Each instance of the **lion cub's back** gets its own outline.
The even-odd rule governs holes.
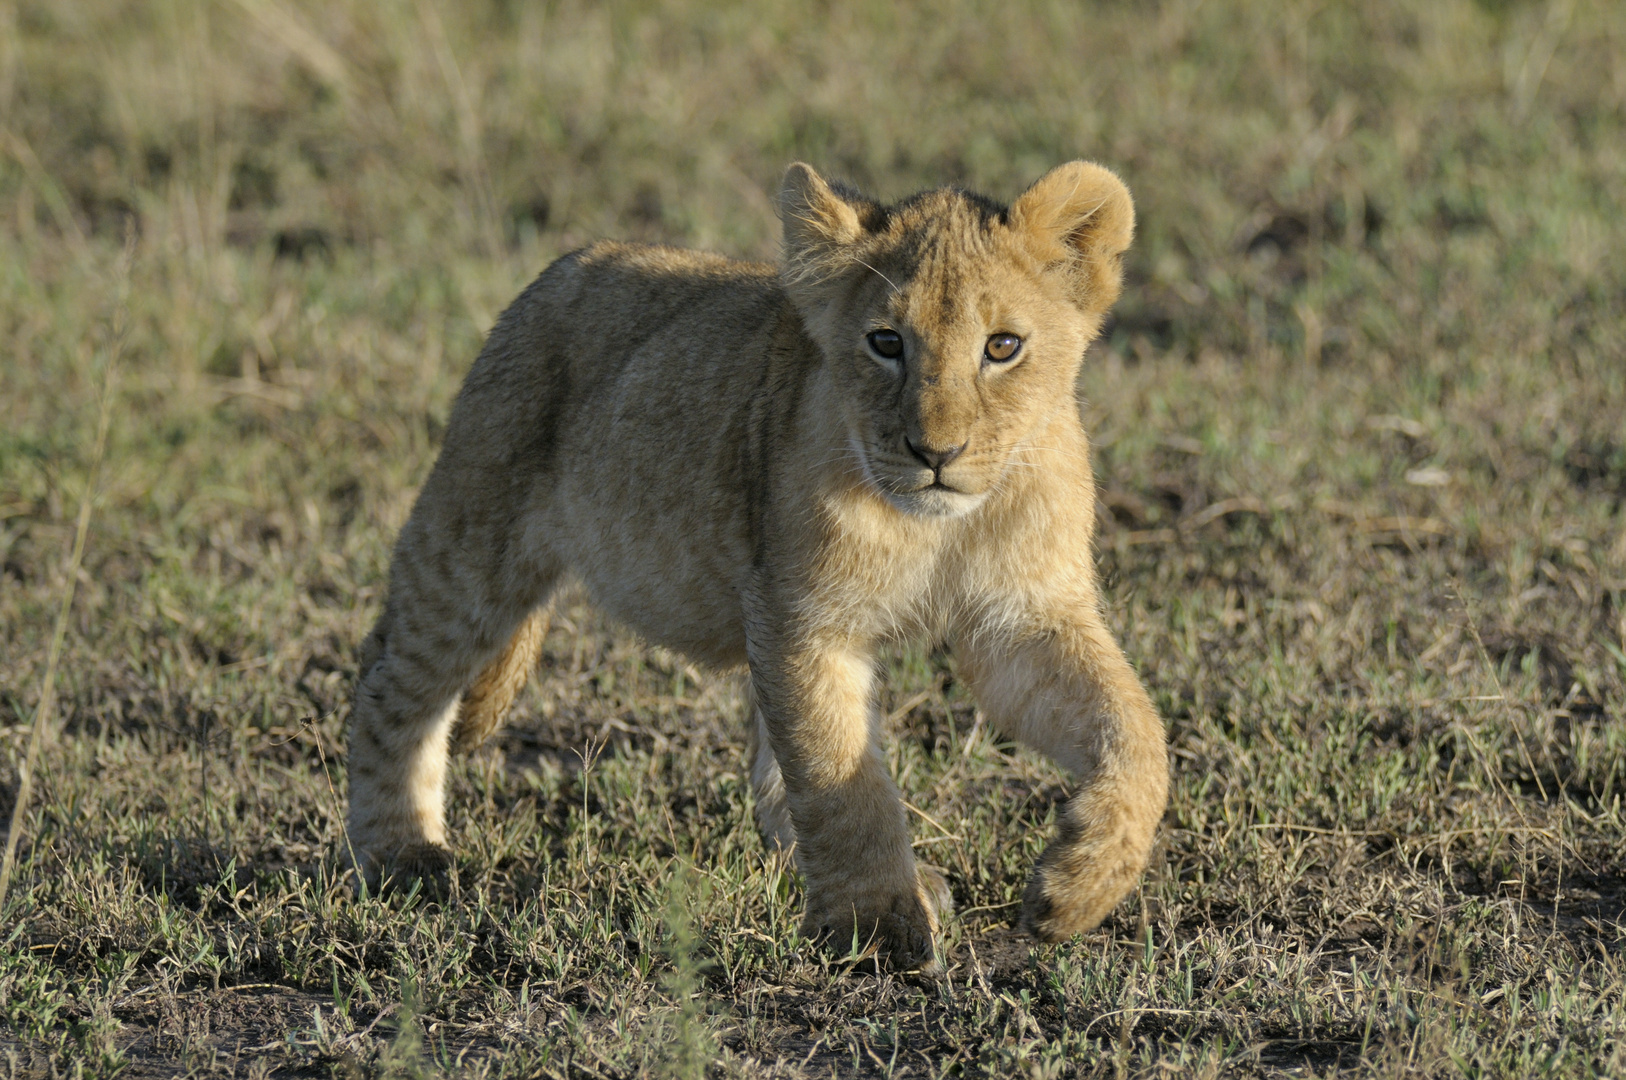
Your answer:
[[[787,307],[772,266],[738,262],[708,253],[603,242],[561,259],[541,275],[500,319],[459,400],[453,421],[482,442],[509,441],[508,463],[535,477],[526,532],[584,580],[599,605],[654,640],[723,666],[741,661],[739,582],[750,563],[745,445],[774,326]]]

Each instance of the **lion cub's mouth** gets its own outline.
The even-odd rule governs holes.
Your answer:
[[[915,495],[927,493],[941,493],[965,497],[975,497],[980,494],[975,489],[974,476],[958,475],[946,477],[947,468],[935,469],[921,468],[912,464],[887,467],[890,483],[879,484],[903,495]],[[965,484],[968,479],[974,481],[969,485]]]
[[[858,462],[864,482],[898,510],[906,514],[935,517],[958,516],[975,508],[986,498],[987,492],[968,491],[943,478],[941,473],[912,466],[891,467],[883,455],[878,462],[870,450],[856,438],[851,441],[851,447]]]
[[[893,493],[881,490],[893,506],[907,514],[934,517],[956,517],[972,511],[984,501],[988,492],[969,492],[938,480],[905,492]]]

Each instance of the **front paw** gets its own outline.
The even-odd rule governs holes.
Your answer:
[[[1076,934],[1093,930],[1136,885],[1145,863],[1144,857],[1137,858],[1130,852],[1104,852],[1058,846],[1047,852],[1034,872],[1025,892],[1020,924],[1022,930],[1046,942],[1058,942]]]
[[[898,971],[917,970],[930,975],[941,969],[935,953],[935,941],[943,920],[952,912],[952,898],[944,875],[934,867],[917,866],[914,881],[891,890],[866,890],[810,889],[808,909],[802,927],[803,934],[834,949],[877,958],[885,967]]]

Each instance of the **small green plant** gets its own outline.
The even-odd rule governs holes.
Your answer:
[[[664,992],[675,1004],[664,1026],[665,1043],[659,1059],[662,1074],[675,1080],[704,1080],[708,1065],[715,1059],[718,1047],[710,1026],[704,977],[711,965],[700,957],[702,942],[694,924],[692,910],[703,902],[707,884],[691,864],[677,860],[671,872],[662,913],[670,971],[661,980]]]
[[[395,1033],[378,1057],[379,1080],[428,1080],[438,1074],[427,1052],[425,1036],[420,1018],[420,1005],[418,984],[415,978],[408,976],[400,983],[400,1000],[394,1015]]]

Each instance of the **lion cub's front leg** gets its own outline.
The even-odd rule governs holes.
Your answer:
[[[1168,770],[1165,728],[1142,685],[1090,604],[1038,620],[1012,638],[970,635],[957,652],[982,709],[996,727],[1068,767],[1081,783],[1061,814],[1060,835],[1045,852],[1030,881],[1023,902],[1022,927],[1051,942],[1095,927],[1136,884],[1145,868],[1167,800]]]
[[[759,658],[753,648],[752,677],[756,700],[780,774],[795,836],[795,855],[808,892],[803,934],[830,940],[835,946],[874,944],[890,964],[900,968],[933,967],[935,937],[949,904],[945,883],[936,871],[916,866],[900,795],[887,771],[879,743],[879,717],[873,706],[873,660],[848,649],[805,647],[788,654]]]

